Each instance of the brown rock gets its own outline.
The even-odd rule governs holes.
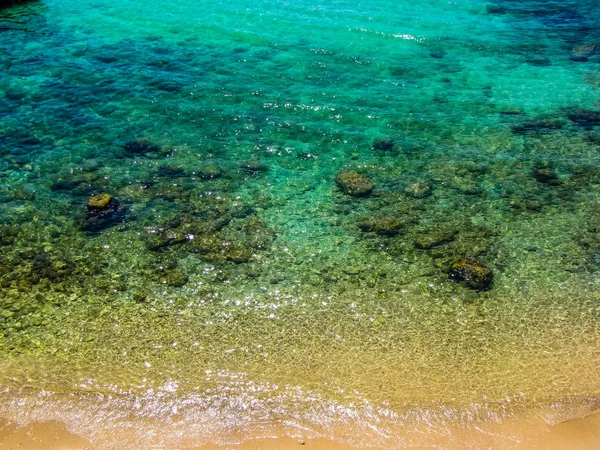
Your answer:
[[[449,276],[451,280],[461,282],[471,289],[482,291],[490,289],[493,279],[493,272],[487,267],[475,260],[470,258],[463,258],[453,263],[449,270]]]
[[[359,229],[364,232],[374,232],[379,235],[386,236],[393,236],[399,234],[404,226],[404,222],[403,222],[396,218],[390,217],[386,218],[382,217],[383,218],[377,218],[364,220],[358,223]]]
[[[336,183],[342,192],[348,195],[359,197],[360,196],[366,196],[372,192],[374,185],[370,179],[363,175],[355,171],[346,171],[339,173],[336,177]]]
[[[87,206],[88,212],[92,213],[94,212],[105,211],[109,209],[115,198],[109,194],[103,193],[99,194],[93,196],[88,199]]]

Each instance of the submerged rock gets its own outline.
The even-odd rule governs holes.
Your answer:
[[[253,253],[251,249],[243,245],[237,245],[233,244],[233,245],[228,246],[225,256],[227,260],[235,263],[240,264],[248,262],[252,259]]]
[[[89,216],[96,216],[108,214],[117,210],[119,205],[112,195],[103,193],[92,196],[88,199],[87,206],[87,211]]]
[[[0,226],[0,246],[8,246],[13,244],[18,234],[17,230],[11,227],[4,226]],[[0,267],[1,269],[1,264]]]
[[[523,211],[540,212],[543,208],[544,204],[540,201],[527,198],[517,197],[508,201],[508,205],[513,208],[517,210]]]
[[[432,194],[432,190],[430,186],[426,184],[422,183],[415,183],[408,186],[404,191],[408,195],[414,198],[418,198],[419,199],[427,197]]]
[[[119,202],[110,194],[103,193],[92,196],[88,199],[87,206],[87,213],[85,218],[81,224],[81,228],[85,231],[99,231],[124,220],[125,216],[125,212],[124,208],[120,206]]]
[[[370,179],[356,171],[344,171],[346,172],[341,172],[337,175],[335,180],[337,185],[343,193],[356,197],[365,196],[371,193],[374,187],[373,183]]]
[[[149,249],[155,251],[159,251],[169,247],[181,244],[186,242],[190,240],[190,236],[182,232],[178,231],[167,230],[165,231],[152,234],[148,244]]]
[[[590,59],[588,58],[593,55],[596,49],[596,45],[592,43],[589,43],[576,46],[572,49],[570,59],[576,62],[586,62]]]
[[[32,262],[29,280],[30,281],[35,284],[39,283],[42,279],[47,279],[51,281],[56,281],[71,275],[75,269],[75,264],[63,257],[53,255],[44,252],[36,254]]]
[[[487,5],[486,8],[486,12],[489,14],[498,15],[502,15],[506,14],[507,11],[505,7],[496,5]]]
[[[212,164],[208,164],[198,169],[197,173],[198,177],[203,180],[207,180],[219,178],[222,176],[222,171],[220,167],[216,165]]]
[[[253,175],[257,175],[266,172],[269,167],[264,164],[257,158],[253,158],[249,160],[242,163],[240,167],[242,171]]]
[[[177,270],[167,269],[161,269],[155,274],[155,278],[156,282],[169,286],[175,287],[179,287],[183,286],[187,283],[189,279],[187,275]]]
[[[584,136],[583,137],[584,140],[589,143],[595,145],[600,145],[600,133],[591,131],[593,132],[588,133]]]
[[[454,241],[458,233],[458,230],[437,230],[418,236],[415,240],[415,247],[421,249],[428,250],[448,243]]]
[[[561,129],[564,125],[562,121],[557,120],[543,119],[532,119],[513,126],[512,125],[511,129],[514,134],[541,133],[548,133],[557,130]]]
[[[450,280],[464,283],[468,288],[476,290],[483,291],[490,289],[493,279],[493,272],[487,267],[475,260],[470,258],[463,258],[453,263],[448,271]]]
[[[395,145],[395,141],[393,139],[387,138],[378,138],[373,141],[372,148],[374,150],[388,151],[393,150]]]
[[[216,234],[207,233],[199,236],[195,236],[193,240],[190,240],[186,248],[189,251],[201,255],[204,260],[216,264],[222,264],[228,261],[240,264],[249,262],[253,257],[254,252],[252,248],[244,242],[233,242],[230,240],[226,240]]]
[[[532,171],[533,176],[538,182],[550,185],[559,185],[560,181],[555,171],[551,167],[547,166],[536,166]]]
[[[531,65],[539,67],[546,67],[551,65],[552,64],[550,59],[546,57],[538,57],[540,58],[533,57],[535,58],[530,58],[526,59],[526,62]]]
[[[431,57],[435,59],[441,59],[445,57],[447,53],[443,50],[433,50],[429,52],[430,57]]]
[[[580,110],[569,114],[568,118],[577,125],[587,130],[590,130],[594,127],[600,125],[600,111],[584,110]]]
[[[148,301],[148,295],[146,292],[139,290],[133,294],[133,301],[137,303],[144,303]]]
[[[156,173],[157,176],[170,178],[181,177],[185,176],[185,171],[183,167],[167,164],[159,167]]]
[[[509,116],[522,116],[526,114],[523,110],[518,107],[514,106],[508,106],[503,108],[503,109],[499,111],[499,114]]]
[[[127,154],[136,155],[144,155],[148,153],[158,152],[162,149],[159,146],[147,140],[142,139],[128,142],[123,145],[123,149]]]
[[[585,56],[581,56],[571,55],[569,59],[572,61],[577,62],[587,62],[589,61],[589,57]]]
[[[475,180],[469,178],[457,177],[453,177],[448,184],[451,188],[457,191],[462,194],[467,195],[481,195],[481,189],[479,185]]]
[[[404,226],[404,222],[400,221],[399,219],[390,217],[384,218],[375,218],[362,221],[358,223],[358,227],[361,231],[366,232],[373,232],[379,235],[386,236],[393,236],[399,234]]]

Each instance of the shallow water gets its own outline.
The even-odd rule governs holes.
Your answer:
[[[600,7],[591,1],[402,1],[275,1],[171,2],[43,0],[0,11],[0,292],[0,401],[8,419],[58,419],[74,425],[73,407],[87,420],[134,425],[128,446],[173,445],[182,429],[192,430],[208,443],[235,436],[305,430],[357,444],[396,447],[409,445],[394,433],[444,427],[448,421],[500,420],[537,407],[550,422],[595,410],[599,391],[600,281],[600,100]],[[479,291],[448,277],[450,264],[469,256],[493,271],[493,285]],[[336,176],[353,170],[368,178],[373,188],[362,196],[347,195]],[[98,219],[85,210],[89,196],[101,193],[113,195],[119,209]],[[151,434],[155,421],[179,424],[163,442]]]

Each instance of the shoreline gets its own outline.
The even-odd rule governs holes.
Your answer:
[[[569,420],[556,425],[538,423],[535,427],[526,421],[516,419],[481,430],[477,435],[471,431],[454,429],[454,433],[464,433],[462,440],[472,442],[471,448],[509,449],[524,450],[543,448],[547,450],[557,450],[568,448],[574,450],[596,448],[600,445],[600,413],[595,413],[583,418]],[[0,420],[0,449],[36,450],[42,448],[49,450],[96,450],[118,448],[96,443],[69,431],[65,424],[57,421],[34,422],[21,426],[5,420]],[[250,439],[228,444],[206,444],[197,446],[169,447],[190,450],[289,450],[298,449],[327,450],[350,450],[358,448],[348,444],[323,438],[286,437],[278,437]],[[432,449],[457,450],[462,447],[452,445],[446,446],[441,439],[437,444],[410,448],[415,449]],[[381,447],[367,447],[373,450],[385,450]]]
[[[317,450],[349,450],[359,448],[378,450],[423,449],[459,450],[467,448],[478,449],[582,449],[600,448],[600,405],[597,397],[574,397],[544,405],[514,405],[503,414],[495,414],[490,406],[472,405],[470,410],[416,410],[402,414],[390,411],[392,417],[387,423],[368,415],[366,411],[352,410],[339,404],[335,413],[328,416],[323,413],[330,405],[321,411],[313,410],[309,421],[291,412],[270,417],[258,415],[251,404],[237,405],[235,410],[222,405],[193,404],[183,398],[176,401],[158,395],[152,407],[143,406],[146,399],[138,397],[127,406],[115,396],[97,393],[77,393],[53,394],[41,391],[36,396],[5,392],[0,398],[0,449],[44,450],[174,449],[197,450],[289,450],[306,448]]]

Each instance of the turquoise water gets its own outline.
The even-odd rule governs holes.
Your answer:
[[[600,7],[591,1],[350,1],[344,0],[172,2],[42,1],[7,7],[0,12],[0,337],[2,404],[7,416],[20,420],[55,419],[66,421],[71,429],[96,436],[83,422],[102,422],[108,431],[142,419],[186,427],[201,442],[221,442],[229,436],[311,433],[363,445],[408,446],[397,434],[450,420],[499,420],[529,408],[548,408],[556,419],[567,418],[594,404],[599,390],[600,168]],[[152,437],[139,423],[128,446],[176,446],[179,427]],[[463,259],[486,267],[492,275],[482,284],[463,279],[449,268]],[[85,205],[96,194],[113,195],[112,206],[98,215]],[[85,419],[70,416],[74,403]]]

